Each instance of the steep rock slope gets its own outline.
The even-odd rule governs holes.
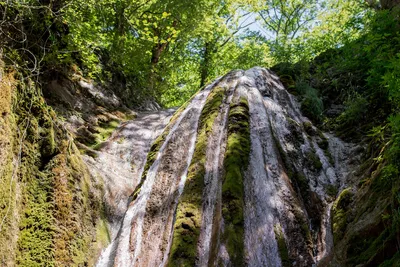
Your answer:
[[[85,156],[84,159],[93,175],[100,178],[104,186],[104,195],[105,213],[107,217],[110,228],[109,245],[99,261],[99,265],[107,265],[114,259],[117,245],[124,232],[123,223],[125,213],[129,203],[130,198],[140,182],[140,178],[145,166],[147,156],[152,144],[165,127],[175,110],[171,110],[152,112],[146,112],[139,114],[135,120],[124,123],[102,146],[96,158]]]
[[[112,91],[94,84],[74,72],[58,74],[35,82],[17,71],[4,72],[0,70],[0,266],[93,266],[98,258],[102,249],[110,242],[118,225],[118,218],[123,216],[128,198],[138,182],[133,179],[143,166],[151,144],[161,131],[172,114],[173,110],[157,113],[142,114],[138,121],[128,121],[137,115],[124,106],[121,101]],[[114,177],[123,177],[122,190],[114,185],[119,180]],[[140,141],[134,138],[146,132],[147,126],[147,132]]]
[[[247,71],[233,71],[204,88],[176,113],[168,126],[152,147],[141,180],[126,213],[114,257],[106,263],[100,259],[98,266],[216,266],[309,266],[319,263],[323,264],[331,259],[333,244],[331,229],[330,210],[337,190],[346,187],[346,178],[349,171],[348,156],[356,157],[354,146],[343,142],[331,135],[322,133],[306,118],[302,116],[296,98],[287,92],[275,74],[268,70],[260,68],[254,68]]]
[[[0,131],[0,266],[74,266],[93,265],[99,250],[103,245],[98,237],[98,227],[102,211],[101,190],[89,172],[73,139],[73,135],[66,129],[53,109],[47,105],[39,86],[29,79],[22,79],[19,73],[0,73],[0,104],[1,108]]]

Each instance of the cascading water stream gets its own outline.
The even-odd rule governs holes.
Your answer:
[[[129,196],[140,181],[146,160],[146,156],[150,149],[152,143],[161,133],[168,123],[175,110],[172,109],[154,112],[145,112],[139,115],[135,120],[125,123],[117,130],[100,150],[96,159],[89,157],[84,158],[92,173],[103,178],[105,193],[104,197],[106,209],[108,210],[110,218],[110,235],[112,242],[102,253],[98,261],[97,266],[112,266],[117,243],[118,245],[118,233],[122,225],[123,220],[127,207]]]
[[[210,90],[206,89],[196,96],[185,110],[180,116],[172,128],[160,150],[155,161],[149,170],[146,179],[136,200],[132,202],[125,216],[116,258],[116,265],[121,266],[132,266],[140,253],[141,247],[143,227],[143,223],[145,212],[146,204],[151,192],[156,176],[160,162],[161,157],[170,140],[182,121],[186,115],[192,108],[196,108],[198,115],[201,111],[201,108]],[[134,231],[136,232],[132,235],[137,238],[133,240],[134,244],[133,257],[132,256],[132,251],[130,248],[130,242],[132,226],[133,222],[135,224]]]

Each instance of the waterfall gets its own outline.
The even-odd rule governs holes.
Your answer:
[[[275,74],[268,70],[257,67],[246,71],[233,71],[218,79],[202,90],[178,113],[167,128],[163,141],[148,171],[135,199],[128,206],[118,235],[99,259],[97,266],[217,266],[310,266],[328,260],[333,246],[329,213],[333,199],[327,192],[330,187],[344,187],[347,173],[346,151],[351,147],[332,135],[320,132],[300,111],[300,105],[296,98],[287,92]],[[113,254],[111,262],[104,260]],[[187,203],[191,199],[201,202]]]

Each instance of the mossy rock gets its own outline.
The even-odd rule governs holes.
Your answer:
[[[243,173],[247,168],[249,161],[250,145],[249,108],[247,100],[242,96],[237,103],[232,103],[230,109],[228,120],[228,136],[224,162],[224,167],[225,173],[223,178],[222,191],[222,214],[225,224],[225,228],[221,238],[221,242],[225,243],[233,266],[243,266],[244,262],[244,202]]]
[[[332,198],[335,198],[338,193],[338,189],[336,185],[330,184],[328,184],[325,188],[326,193]]]
[[[312,151],[308,151],[305,156],[305,157],[307,160],[308,165],[315,171],[320,171],[322,168],[322,164],[318,156],[313,149]]]
[[[184,189],[181,196],[177,207],[176,218],[174,225],[174,231],[169,259],[168,266],[195,266],[197,258],[197,246],[201,225],[202,199],[204,187],[205,166],[207,142],[209,136],[212,132],[213,126],[226,93],[225,88],[216,87],[209,95],[203,108],[199,121],[198,132],[195,149],[189,169]]]
[[[347,188],[341,192],[337,199],[334,203],[331,210],[332,222],[332,228],[334,239],[334,243],[337,243],[343,236],[345,232],[347,225],[347,214],[349,210],[349,206],[352,201],[353,195],[352,190],[351,188]]]
[[[20,82],[14,91],[14,96],[20,105],[13,106],[10,114],[14,119],[15,127],[27,132],[10,133],[10,136],[18,136],[13,142],[13,147],[22,149],[9,151],[21,157],[13,180],[18,184],[18,193],[15,191],[17,184],[11,184],[12,191],[18,199],[16,206],[12,205],[12,213],[16,228],[6,222],[9,231],[14,237],[10,238],[7,245],[11,249],[15,248],[12,258],[5,255],[7,251],[0,249],[1,264],[24,266],[80,266],[89,265],[97,255],[98,251],[93,251],[93,242],[101,201],[100,193],[96,193],[92,180],[86,166],[80,157],[80,153],[72,142],[71,136],[59,121],[56,114],[46,103],[39,88],[33,83],[24,83]]]
[[[283,267],[288,267],[292,266],[292,261],[289,256],[289,253],[285,239],[281,226],[278,224],[274,226],[275,237],[277,242],[279,254],[282,264]]]
[[[329,147],[329,142],[328,140],[320,130],[317,130],[318,136],[318,138],[317,143],[320,148],[325,151],[327,151]]]
[[[311,136],[315,136],[316,135],[316,131],[315,131],[311,122],[308,121],[303,123],[303,127],[307,134]]]

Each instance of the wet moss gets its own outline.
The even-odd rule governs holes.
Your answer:
[[[335,161],[332,155],[333,154],[331,154],[329,149],[325,149],[324,151],[324,155],[327,157],[329,162],[331,166],[335,166]]]
[[[329,150],[329,142],[328,140],[323,133],[323,132],[318,129],[317,127],[315,130],[311,122],[308,121],[303,123],[303,127],[305,131],[308,135],[316,138],[317,143],[318,147],[322,149],[323,150],[325,155],[329,160],[330,164],[333,165],[334,161],[332,156]],[[313,155],[311,159],[313,162],[314,167],[318,170],[323,165],[320,165],[319,158]],[[315,153],[314,150],[313,153]]]
[[[197,255],[197,244],[200,233],[201,221],[202,198],[204,187],[205,165],[206,158],[207,140],[212,131],[213,126],[221,105],[224,98],[225,92],[224,88],[216,87],[209,95],[200,116],[197,139],[193,156],[188,172],[186,183],[177,207],[176,218],[172,243],[168,266],[195,266]]]
[[[399,189],[398,176],[396,175],[393,183],[384,183],[384,164],[379,164],[372,173],[372,177],[366,182],[354,198],[354,202],[351,202],[350,208],[346,211],[347,223],[344,234],[344,242],[339,239],[338,243],[345,251],[346,257],[343,259],[347,265],[352,266],[360,265],[367,266],[375,266],[387,264],[395,264],[390,266],[397,266],[398,260],[395,255],[398,251],[399,225],[398,204]],[[360,227],[358,222],[363,222]]]
[[[0,249],[1,265],[36,266],[82,266],[87,265],[94,254],[90,254],[98,216],[98,208],[102,199],[95,191],[89,173],[80,157],[79,152],[72,142],[72,137],[58,120],[56,115],[44,100],[39,89],[31,82],[17,84],[14,97],[18,104],[12,107],[11,114],[15,125],[13,145],[14,149],[8,152],[14,153],[19,160],[19,164],[14,167],[16,176],[12,185],[12,192],[15,196],[15,201],[10,214],[15,225],[19,225],[14,231],[9,224],[10,233],[14,236],[10,238],[13,244],[8,244],[9,250],[14,248],[14,238],[16,248],[12,256],[6,256],[4,250]],[[0,190],[0,196],[6,191]],[[0,206],[0,214],[4,211]]]
[[[313,170],[318,171],[322,169],[322,164],[319,158],[313,149],[312,151],[308,151],[305,158],[306,158],[311,168],[312,166]]]
[[[289,130],[291,134],[284,137],[289,142],[291,142],[298,150],[302,144],[304,143],[304,140],[300,125],[299,123],[289,117],[286,117],[288,124],[288,130]]]
[[[369,229],[369,231],[361,232],[353,236],[348,240],[352,245],[348,247],[347,254],[348,257],[347,264],[352,266],[356,266],[360,264],[364,264],[364,266],[377,266],[381,263],[388,259],[392,258],[397,251],[397,244],[396,235],[393,231],[392,233],[389,228],[384,228],[383,224],[379,224],[375,226],[381,228],[377,232],[378,228],[373,229]],[[393,260],[396,262],[396,259]]]
[[[309,215],[310,215],[310,220],[312,225],[320,225],[320,219],[319,214],[321,211],[321,201],[318,196],[313,192],[310,189],[307,178],[302,171],[296,169],[292,162],[292,158],[296,156],[291,157],[291,153],[285,153],[280,143],[273,133],[274,142],[278,150],[284,166],[285,171],[290,180],[294,185],[296,189],[297,193],[301,198]],[[312,243],[310,232],[307,221],[301,216],[301,212],[294,212],[297,216],[301,226],[303,235],[307,241],[310,248]],[[310,164],[315,164],[312,160]]]
[[[243,174],[247,167],[249,162],[250,144],[249,109],[247,99],[241,97],[239,102],[231,104],[228,121],[228,135],[227,144],[224,162],[224,168],[225,172],[223,177],[222,192],[222,214],[225,224],[225,228],[221,238],[223,243],[225,243],[233,266],[243,266],[244,262],[244,219],[243,215],[244,205]]]
[[[96,140],[97,138],[97,144],[92,148],[98,148],[100,144],[108,139],[114,131],[116,129],[117,129],[120,124],[120,121],[115,119],[102,123],[100,123],[98,128],[97,126],[98,133],[95,134]]]
[[[30,174],[33,179],[29,179],[28,184],[27,191],[23,191],[23,199],[24,203],[23,214],[19,225],[20,231],[17,245],[18,247],[16,258],[16,262],[18,266],[55,266],[55,261],[54,257],[55,249],[53,246],[53,241],[56,229],[53,214],[54,208],[54,204],[50,201],[52,192],[52,180],[42,173],[36,170],[36,174]],[[27,175],[26,171],[23,175]]]
[[[295,219],[297,224],[300,226],[301,234],[306,242],[307,249],[310,251],[312,251],[313,244],[310,229],[308,223],[304,214],[301,210],[297,209],[294,209],[293,214],[294,212]]]
[[[289,257],[289,253],[288,250],[283,233],[283,232],[280,225],[278,224],[274,226],[275,237],[278,245],[279,255],[281,259],[282,265],[284,267],[288,267],[292,266],[292,262]]]
[[[329,196],[333,198],[335,198],[338,193],[338,189],[336,185],[330,184],[328,185],[327,185],[325,189],[328,195]]]
[[[329,145],[328,139],[326,138],[322,132],[323,131],[317,130],[317,132],[319,139],[317,142],[318,146],[323,150],[326,151],[328,149]]]
[[[104,143],[112,134],[119,126],[121,121],[116,119],[106,119],[102,121],[95,127],[91,130],[88,130],[85,126],[78,130],[79,136],[76,137],[77,141],[85,145],[90,149],[97,150],[101,149]],[[87,153],[86,149],[84,152]]]
[[[292,179],[295,172],[294,173],[294,169],[290,160],[290,158],[286,152],[284,151],[282,146],[278,139],[274,133],[271,126],[270,127],[270,128],[274,142],[275,145],[278,150],[280,158],[281,158],[283,165],[287,173],[289,178]]]
[[[315,136],[316,134],[316,132],[313,127],[311,122],[307,121],[305,122],[303,122],[303,127],[306,132],[309,136]]]
[[[55,264],[53,240],[57,229],[53,215],[54,209],[53,194],[54,196],[54,180],[44,172],[46,162],[42,162],[44,158],[43,151],[47,157],[45,143],[40,140],[49,129],[45,127],[51,124],[48,109],[36,88],[21,83],[18,87],[16,96],[20,101],[18,106],[16,106],[14,112],[19,131],[24,131],[26,128],[26,139],[22,138],[18,139],[18,144],[21,149],[21,159],[18,172],[18,179],[21,184],[21,200],[19,230],[17,245],[16,262],[17,266],[54,266]]]
[[[1,117],[5,117],[9,114],[11,113],[11,107],[12,101],[11,103],[12,97],[12,86],[15,82],[14,78],[12,73],[10,73],[5,75],[2,73],[0,73],[1,78],[2,78],[0,82],[0,115]],[[0,69],[0,72],[2,72],[2,69]]]
[[[336,201],[334,203],[331,210],[332,226],[333,235],[334,239],[334,243],[338,242],[343,236],[345,232],[347,225],[347,218],[348,206],[352,200],[353,194],[351,190],[351,188],[346,188],[348,189],[343,190],[340,194]]]
[[[107,222],[105,217],[103,215],[97,224],[96,233],[96,239],[99,244],[99,247],[102,248],[109,244],[111,241],[111,234],[107,226]]]
[[[139,184],[135,190],[133,194],[133,199],[136,199],[137,196],[140,191],[140,189],[146,178],[148,172],[150,168],[153,164],[156,159],[156,157],[168,134],[170,129],[166,128],[162,134],[158,137],[152,145],[147,156],[147,158],[143,173],[140,181]]]

